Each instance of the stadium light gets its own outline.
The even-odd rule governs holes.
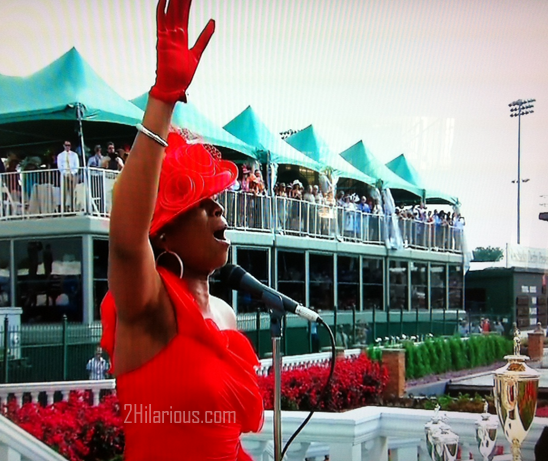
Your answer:
[[[521,116],[533,113],[533,110],[535,99],[530,99],[524,100],[520,99],[509,103],[510,111],[510,117],[518,117],[518,164],[517,171],[518,171],[517,184],[517,243],[520,244],[520,198],[521,176],[520,153],[520,140],[521,120]]]

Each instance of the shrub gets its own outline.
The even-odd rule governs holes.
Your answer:
[[[498,335],[477,335],[464,340],[457,336],[447,339],[441,338],[427,339],[422,343],[417,344],[407,341],[403,344],[406,354],[406,379],[415,379],[432,374],[438,374],[453,370],[459,370],[492,364],[503,359],[507,355],[511,353],[513,345],[512,341]]]

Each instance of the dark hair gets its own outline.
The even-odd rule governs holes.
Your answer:
[[[108,142],[107,144],[107,148],[111,146],[115,147],[114,146],[116,145],[112,142]]]

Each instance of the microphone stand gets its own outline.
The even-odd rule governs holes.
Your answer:
[[[282,333],[281,322],[285,315],[282,298],[272,293],[265,292],[262,296],[270,298],[267,303],[269,310],[271,323],[270,328],[272,343],[272,362],[274,370],[274,397],[273,420],[274,452],[274,461],[281,461],[282,445],[281,410],[281,370],[282,366],[281,347],[281,341]]]

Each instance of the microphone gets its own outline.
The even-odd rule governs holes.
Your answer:
[[[263,284],[250,274],[238,265],[228,264],[221,269],[220,276],[222,282],[226,284],[232,289],[249,293],[255,298],[259,299],[272,308],[278,310],[282,308],[283,312],[291,312],[309,321],[316,322],[320,317],[316,312],[303,306],[298,302],[279,292]]]

